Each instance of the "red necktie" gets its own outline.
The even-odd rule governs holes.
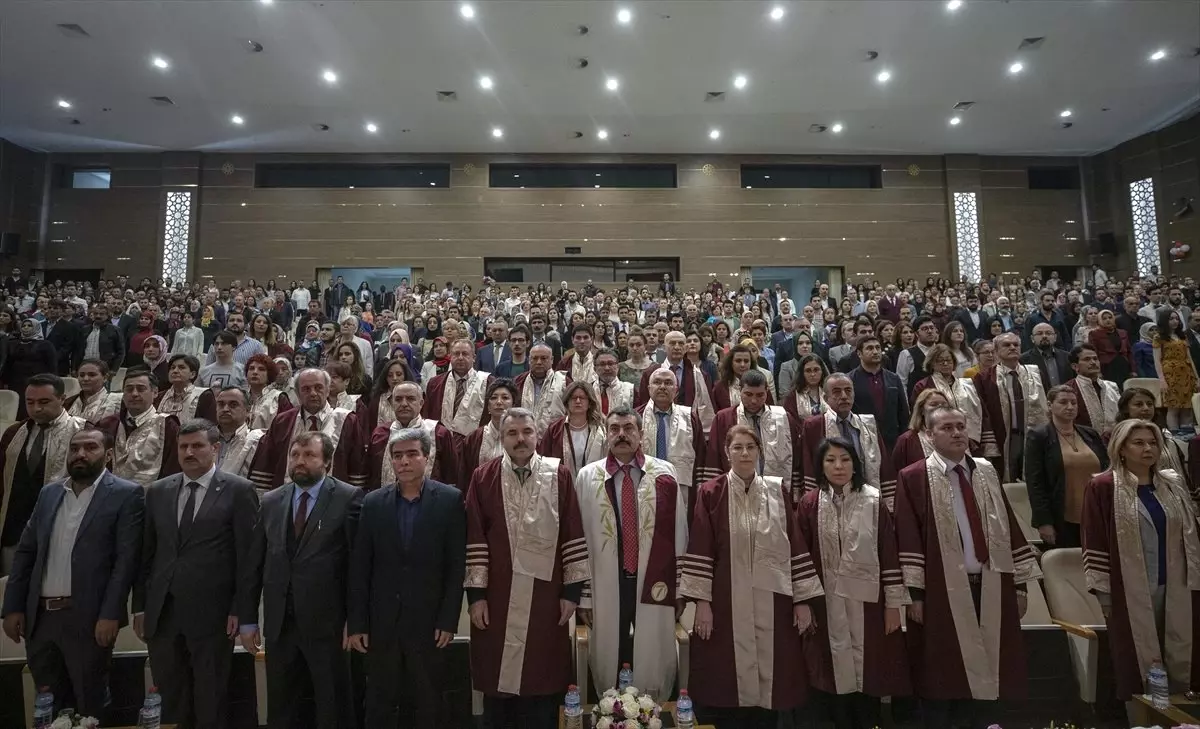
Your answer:
[[[989,562],[989,552],[986,538],[970,478],[965,469],[960,465],[956,465],[954,470],[958,478],[959,488],[967,515],[970,527],[973,545],[976,557],[981,564]]]
[[[466,383],[466,378],[456,378],[456,390],[453,401],[452,417],[456,416],[465,395]]]
[[[319,431],[319,425],[317,416],[311,414],[308,419],[309,421],[309,431],[314,432]]]
[[[601,398],[602,414],[607,415],[609,411],[609,401],[607,393],[608,385],[604,383],[600,383],[601,393]]]
[[[631,467],[627,465],[620,468],[623,474],[620,497],[621,509],[623,560],[623,571],[628,574],[636,574],[638,569],[638,548],[637,507],[635,495],[635,486],[631,474]]]
[[[1020,432],[1024,432],[1025,428],[1025,407],[1023,391],[1017,372],[1014,370],[1010,370],[1009,375],[1013,397],[1016,408],[1011,425],[1013,431]]]

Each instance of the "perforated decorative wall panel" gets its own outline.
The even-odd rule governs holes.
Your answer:
[[[1131,182],[1130,190],[1131,217],[1133,224],[1135,255],[1138,274],[1144,276],[1153,274],[1152,267],[1158,269],[1161,260],[1155,204],[1153,177]]]
[[[164,217],[162,252],[162,276],[176,282],[183,281],[187,279],[190,242],[190,221],[192,193],[188,191],[169,191],[167,195]]]
[[[976,196],[975,192],[955,192],[953,196],[955,216],[957,256],[958,262],[958,275],[968,281],[975,282],[981,280],[981,255]]]

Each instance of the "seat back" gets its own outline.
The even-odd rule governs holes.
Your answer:
[[[0,631],[0,662],[23,662],[26,656],[25,649],[26,645],[24,641],[20,644],[16,644]],[[0,578],[0,597],[4,594],[7,586],[8,576],[4,576]]]
[[[1039,543],[1042,541],[1040,535],[1032,525],[1032,509],[1026,484],[1019,482],[1003,484],[1006,496],[1027,541]]]
[[[4,422],[9,423],[17,420],[19,404],[19,396],[17,392],[10,390],[0,390],[0,422]]]
[[[64,397],[71,397],[79,393],[81,389],[78,379],[74,377],[63,377],[64,387]]]
[[[1022,626],[1041,626],[1052,625],[1052,617],[1048,608],[1041,581],[1036,580],[1027,583],[1027,610],[1021,621]]]
[[[1041,562],[1048,608],[1053,618],[1078,625],[1089,626],[1103,626],[1105,622],[1098,600],[1087,589],[1080,548],[1050,550],[1044,554]]]
[[[1156,407],[1162,407],[1161,387],[1161,383],[1158,379],[1152,378],[1128,378],[1123,385],[1123,392],[1133,388],[1142,388],[1148,390],[1154,395]]]
[[[118,393],[123,392],[123,384],[127,372],[127,368],[121,367],[111,377],[108,390],[111,392]]]

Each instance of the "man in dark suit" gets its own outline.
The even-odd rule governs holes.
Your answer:
[[[156,481],[146,489],[142,573],[133,590],[134,632],[147,643],[154,676],[164,700],[163,722],[193,729],[222,729],[227,719],[227,694],[233,640],[238,634],[238,611],[247,601],[250,550],[258,518],[259,502],[252,482],[216,469],[220,438],[218,428],[206,420],[191,420],[180,428],[176,446],[182,472]]]
[[[333,284],[325,290],[325,313],[330,319],[335,318],[338,312],[343,305],[347,296],[351,296],[353,293],[350,288],[346,285],[342,276],[338,276]]]
[[[85,715],[100,717],[104,708],[109,663],[117,632],[128,622],[127,599],[139,567],[143,512],[143,489],[135,483],[114,477],[104,466],[112,456],[112,440],[101,431],[89,425],[71,438],[67,457],[69,478],[49,482],[40,492],[34,512],[22,533],[3,600],[3,630],[15,642],[27,639],[27,661],[36,685],[50,687],[58,708],[72,706]]]
[[[125,338],[117,327],[112,324],[108,307],[103,304],[95,304],[91,310],[91,323],[81,329],[78,338],[71,369],[77,370],[80,362],[84,359],[99,359],[107,364],[111,372],[116,372],[120,367],[125,357]]]
[[[1035,326],[1032,333],[1033,347],[1022,353],[1019,363],[1038,367],[1044,389],[1047,393],[1053,387],[1067,382],[1075,376],[1069,364],[1069,353],[1056,346],[1057,334],[1054,328],[1043,321]]]
[[[496,317],[487,324],[488,340],[477,351],[477,362],[476,369],[494,374],[499,366],[512,359],[512,350],[507,341],[509,335],[507,322],[502,317]]]
[[[363,491],[330,476],[335,448],[332,439],[323,432],[303,432],[292,440],[289,455],[291,482],[264,495],[249,562],[251,584],[239,609],[241,640],[247,652],[257,653],[262,641],[258,623],[260,592],[263,597],[265,633],[270,648],[267,659],[268,728],[289,729],[298,723],[305,673],[314,689],[317,729],[337,729],[352,724],[349,663],[345,650],[349,563],[363,498]]]
[[[860,338],[856,343],[856,351],[861,364],[848,374],[854,386],[855,399],[852,411],[857,414],[870,414],[874,416],[880,435],[890,452],[898,438],[909,426],[910,413],[903,381],[894,373],[883,367],[882,342],[873,334]]]
[[[365,499],[350,568],[351,597],[349,622],[350,646],[365,655],[368,680],[365,715],[367,726],[397,727],[397,708],[402,698],[412,704],[414,721],[399,724],[403,727],[436,727],[441,694],[441,651],[453,639],[461,612],[466,559],[466,518],[462,495],[456,488],[424,477],[433,444],[424,428],[408,428],[394,434],[387,447],[397,481],[369,494]]]
[[[965,329],[966,341],[969,345],[980,339],[987,338],[988,334],[988,316],[980,307],[980,300],[977,293],[973,292],[967,295],[966,308],[955,313],[954,320],[960,322]]]
[[[1150,321],[1139,314],[1140,301],[1136,296],[1130,295],[1123,300],[1123,311],[1116,316],[1116,327],[1126,331],[1130,344],[1140,341],[1140,328],[1142,324]]]
[[[49,305],[49,311],[52,321],[47,324],[45,339],[53,345],[57,354],[57,367],[54,373],[60,376],[66,376],[71,369],[75,355],[80,345],[80,326],[73,321],[73,310],[71,305],[60,299],[53,299]]]

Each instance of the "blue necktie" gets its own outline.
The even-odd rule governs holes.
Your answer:
[[[761,413],[759,414],[754,414],[750,416],[753,422],[753,426],[756,433],[759,437],[760,443],[762,434],[761,427]],[[764,449],[760,447],[760,454],[758,470],[760,474],[764,474],[765,462],[765,454]]]
[[[668,425],[667,420],[668,414],[663,412],[656,412],[657,421],[656,442],[656,457],[663,460],[668,460],[668,436],[667,429]]]

